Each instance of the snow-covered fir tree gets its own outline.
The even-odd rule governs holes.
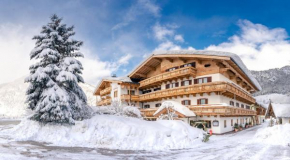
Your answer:
[[[79,52],[81,45],[82,47],[83,42],[75,40],[71,38],[75,34],[73,26],[67,28],[66,24],[62,24],[62,19],[55,15],[53,15],[50,22],[46,25],[42,27],[41,34],[33,37],[37,44],[30,54],[30,58],[37,61],[35,64],[30,66],[30,74],[25,81],[31,84],[27,90],[27,99],[28,107],[35,112],[31,119],[46,123],[50,122],[74,124],[74,120],[80,120],[90,118],[91,113],[91,109],[87,104],[87,99],[85,94],[78,84],[79,82],[84,83],[84,81],[81,75],[83,68],[81,62],[75,58],[83,57],[83,54]]]

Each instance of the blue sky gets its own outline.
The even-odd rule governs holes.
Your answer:
[[[115,73],[119,76],[127,75],[141,61],[152,52],[158,50],[193,49],[201,50],[205,49],[227,51],[238,54],[242,59],[249,69],[260,70],[289,65],[290,61],[290,46],[287,33],[290,29],[289,7],[290,1],[245,1],[205,1],[161,0],[157,1],[143,0],[62,0],[28,0],[24,1],[14,0],[0,0],[0,46],[2,50],[0,57],[0,70],[5,76],[0,77],[0,83],[4,83],[28,74],[29,54],[35,43],[30,39],[41,30],[41,26],[49,22],[49,17],[55,13],[64,18],[63,22],[75,26],[76,34],[75,38],[84,41],[83,51],[86,57],[82,61],[85,67],[84,78],[88,83],[95,84],[102,77]],[[274,57],[279,57],[276,63],[269,64]]]

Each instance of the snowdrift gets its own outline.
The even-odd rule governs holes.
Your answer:
[[[290,124],[287,124],[283,125],[276,125],[272,127],[261,128],[256,132],[254,141],[268,144],[273,145],[281,145],[286,146],[290,145]]]
[[[97,115],[88,120],[80,121],[76,121],[75,126],[54,125],[50,124],[42,125],[37,122],[29,120],[24,120],[16,127],[8,131],[10,135],[14,135],[16,141],[27,141],[27,140],[44,142],[49,143],[52,145],[65,146],[92,147],[115,149],[132,150],[157,150],[172,149],[191,148],[201,143],[204,131],[192,127],[181,121],[146,121],[136,118],[125,117],[110,115]]]

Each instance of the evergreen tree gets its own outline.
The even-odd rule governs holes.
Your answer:
[[[60,22],[63,20],[56,15],[53,15],[50,22],[46,25],[42,27],[41,34],[33,37],[37,44],[30,54],[30,58],[37,61],[35,64],[30,66],[30,75],[26,78],[25,82],[30,83],[29,87],[26,92],[28,107],[35,112],[31,119],[46,123],[50,122],[74,124],[74,120],[79,120],[90,117],[91,111],[87,104],[87,98],[83,91],[78,84],[79,82],[84,83],[84,81],[81,75],[83,68],[81,62],[75,58],[83,57],[83,54],[79,52],[81,45],[82,47],[83,42],[75,40],[71,38],[75,34],[73,26],[68,27]]]

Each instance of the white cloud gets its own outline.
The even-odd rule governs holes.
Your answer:
[[[184,42],[184,39],[182,35],[175,35],[174,38],[174,40],[181,42]]]
[[[275,28],[271,29],[261,24],[255,24],[247,20],[240,20],[238,24],[241,29],[241,33],[231,36],[228,41],[217,45],[212,45],[206,48],[206,50],[212,50],[225,51],[234,53],[238,54],[249,69],[254,70],[263,70],[273,68],[279,68],[290,64],[290,43],[287,39],[288,35],[285,29],[281,28]]]
[[[29,54],[34,45],[34,43],[32,40],[32,36],[35,31],[34,29],[29,29],[29,30],[22,28],[24,27],[20,25],[8,24],[1,24],[0,27],[0,49],[1,47],[0,54],[0,74],[1,72],[0,80],[0,84],[8,82],[24,76],[29,74],[29,65],[31,64]]]
[[[119,65],[124,65],[129,63],[129,61],[132,57],[132,55],[130,54],[128,54],[124,56],[119,59],[118,62]]]
[[[0,27],[0,49],[1,47],[0,56],[0,74],[1,72],[0,80],[0,84],[12,81],[19,78],[29,74],[29,66],[34,62],[30,60],[29,54],[34,47],[36,43],[32,39],[33,36],[39,33],[40,28],[34,29],[27,29],[20,25],[10,24],[2,24]],[[105,76],[110,76],[114,72],[118,70],[121,65],[125,65],[132,56],[128,54],[123,57],[122,56],[118,62],[101,61],[98,57],[93,55],[91,49],[86,47],[81,47],[81,51],[82,51],[85,57],[79,59],[82,63],[84,68],[83,73],[83,77],[86,82],[91,84],[96,85],[99,79]]]
[[[167,42],[164,42],[160,44],[159,45],[154,51],[169,50],[178,50],[182,49],[181,46],[179,46],[170,41],[165,41]]]
[[[154,35],[156,39],[162,41],[162,40],[166,40],[168,37],[168,36],[170,37],[174,35],[174,30],[165,26],[161,26],[159,23],[156,23],[153,27],[153,29]]]
[[[138,0],[137,2],[132,5],[124,15],[123,20],[123,21],[117,24],[113,27],[112,26],[112,30],[117,30],[122,28],[128,25],[132,22],[138,19],[136,18],[142,15],[152,15],[155,17],[159,17],[160,15],[160,7],[156,5],[156,4],[149,0]]]

